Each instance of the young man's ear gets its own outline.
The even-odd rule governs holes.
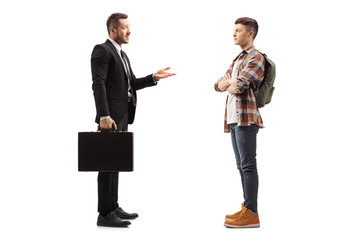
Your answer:
[[[254,39],[253,36],[254,36],[254,32],[252,31],[249,32],[249,38],[250,36],[253,40]]]

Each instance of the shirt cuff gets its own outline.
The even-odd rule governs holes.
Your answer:
[[[156,84],[159,80],[155,78],[155,74],[157,73],[155,73],[152,75],[154,83]]]
[[[221,80],[221,77],[219,80],[215,82],[214,87],[215,91],[221,92],[219,88],[218,89],[218,84]]]
[[[111,117],[109,116],[104,116],[99,118],[101,119],[99,120],[103,120],[109,118]]]

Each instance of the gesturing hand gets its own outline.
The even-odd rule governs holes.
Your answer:
[[[165,72],[171,68],[169,67],[166,68],[158,70],[156,74],[155,73],[155,78],[158,80],[169,77],[170,76],[176,75],[175,73],[171,73],[167,72]]]

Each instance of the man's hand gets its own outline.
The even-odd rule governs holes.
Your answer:
[[[171,73],[167,72],[165,72],[171,68],[169,67],[166,68],[158,70],[156,74],[155,75],[155,79],[158,80],[169,77],[170,76],[176,75],[175,73]]]
[[[236,88],[232,83],[227,89],[228,92],[232,94],[237,94],[238,92],[237,93]]]
[[[100,129],[103,130],[112,130],[112,126],[114,126],[114,129],[117,130],[117,126],[113,119],[111,118],[105,118],[107,119],[100,120]]]
[[[236,94],[237,93],[236,88],[232,83],[234,80],[235,79],[231,79],[231,77],[229,73],[227,73],[227,75],[226,73],[222,79],[223,80],[219,82],[218,87],[219,89],[223,91],[227,90],[228,92],[232,94]],[[225,82],[223,86],[221,87],[226,88],[222,90],[219,86],[219,84],[223,81]]]
[[[231,79],[229,73],[228,73],[224,75],[218,83],[218,85],[217,86],[220,91],[226,91],[227,89],[230,85],[230,81]]]
[[[229,81],[222,80],[220,81],[219,81],[217,86],[220,91],[226,91],[230,84]]]

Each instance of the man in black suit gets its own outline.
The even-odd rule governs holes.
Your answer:
[[[109,39],[104,43],[95,46],[92,53],[91,60],[92,79],[93,81],[92,89],[93,89],[97,113],[95,121],[99,124],[99,129],[103,131],[106,130],[127,131],[128,124],[133,123],[135,114],[137,98],[136,94],[136,90],[156,85],[158,80],[171,76],[176,74],[167,72],[169,68],[161,69],[155,73],[142,78],[136,78],[132,71],[128,57],[121,49],[122,44],[128,44],[130,35],[129,22],[126,14],[118,13],[114,13],[107,19],[107,27],[109,35]],[[139,215],[135,213],[130,214],[125,212],[118,204],[118,172],[99,172],[98,177],[98,209],[99,213],[97,225],[102,226],[121,227],[128,226],[130,222],[121,219],[135,219]]]

